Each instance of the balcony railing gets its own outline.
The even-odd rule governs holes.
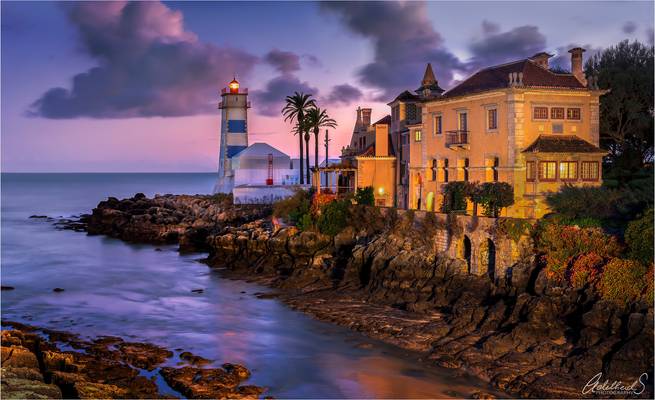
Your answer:
[[[469,143],[469,130],[454,130],[452,131],[446,131],[446,146],[451,147],[468,147]]]

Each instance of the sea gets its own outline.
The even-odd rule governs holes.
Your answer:
[[[371,339],[342,327],[319,321],[287,307],[276,299],[260,299],[254,294],[268,292],[268,288],[241,281],[225,279],[200,261],[206,254],[178,254],[177,247],[130,244],[112,238],[59,229],[51,221],[29,217],[35,215],[64,218],[90,212],[96,204],[109,196],[124,198],[140,192],[150,196],[157,194],[209,194],[217,176],[209,173],[124,173],[26,174],[2,173],[1,178],[1,247],[0,278],[2,285],[16,288],[1,293],[1,319],[76,333],[88,338],[104,335],[119,336],[129,341],[150,342],[171,349],[182,349],[212,360],[216,366],[226,362],[243,364],[253,372],[248,383],[267,387],[266,395],[282,398],[433,398],[466,397],[477,390],[490,391],[484,384],[463,371],[440,368],[419,360],[420,356]],[[162,379],[157,379],[162,392],[177,395]],[[63,288],[64,292],[53,292],[53,288]],[[203,293],[193,293],[193,289],[203,289]]]

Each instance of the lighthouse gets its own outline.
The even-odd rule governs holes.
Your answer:
[[[241,89],[238,81],[234,78],[229,84],[227,88],[222,89],[221,94],[221,100],[218,107],[221,111],[221,129],[219,157],[218,179],[214,188],[214,193],[231,193],[234,186],[234,171],[232,167],[232,157],[248,147],[247,111],[250,106],[247,89]]]

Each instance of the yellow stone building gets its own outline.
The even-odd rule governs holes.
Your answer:
[[[392,136],[398,144],[397,206],[438,211],[442,201],[442,188],[445,183],[455,181],[486,182],[509,182],[514,188],[515,204],[502,212],[504,216],[538,218],[548,212],[544,200],[547,193],[567,184],[578,186],[602,184],[601,161],[605,152],[599,148],[599,97],[604,93],[585,79],[582,69],[582,48],[573,48],[571,52],[571,73],[555,73],[549,69],[547,53],[539,53],[530,58],[482,69],[448,91],[440,89],[429,64],[417,95],[405,91],[389,104],[392,109]],[[406,116],[407,108],[420,109],[420,116]]]
[[[334,166],[317,170],[319,172],[337,173],[338,175],[334,181],[338,183],[336,192],[351,192],[359,188],[371,186],[374,190],[375,204],[379,206],[392,206],[394,202],[396,171],[396,160],[389,132],[390,116],[386,116],[375,123],[371,123],[371,108],[358,108],[356,121],[349,146],[342,149],[341,165]]]

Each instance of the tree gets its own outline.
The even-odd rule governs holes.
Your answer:
[[[299,135],[300,165],[300,183],[304,185],[303,166],[303,125],[302,121],[304,120],[306,112],[311,108],[315,106],[315,100],[311,98],[312,94],[307,94],[295,92],[293,96],[287,96],[285,100],[286,103],[282,111],[285,121],[295,121],[296,123],[295,132]]]
[[[355,194],[354,198],[357,204],[364,205],[374,205],[375,201],[374,196],[374,190],[372,186],[368,186],[363,188],[358,188]]]
[[[322,128],[335,128],[337,125],[335,120],[329,117],[326,109],[321,109],[316,106],[308,110],[307,115],[309,128],[313,131],[315,143],[315,167],[318,168],[319,148],[318,140],[319,130]]]
[[[600,135],[602,147],[609,148],[611,166],[629,170],[639,169],[645,161],[653,161],[653,80],[654,55],[653,46],[647,46],[636,41],[632,43],[626,40],[592,57],[585,65],[585,75],[596,81],[599,89],[610,89],[600,100]]]
[[[448,213],[451,212],[465,212],[467,207],[466,199],[470,196],[474,186],[471,183],[462,181],[447,182],[442,188],[444,197],[442,205],[442,212]]]
[[[514,196],[513,187],[509,184],[505,182],[487,182],[479,185],[475,192],[477,202],[483,207],[483,212],[485,216],[494,217],[498,217],[502,208],[510,206],[514,203]]]

